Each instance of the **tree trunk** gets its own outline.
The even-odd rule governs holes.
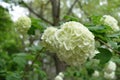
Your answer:
[[[66,68],[67,66],[64,62],[60,61],[58,57],[55,55],[53,57],[55,62],[56,70],[56,74],[60,73],[58,72],[63,72]]]
[[[53,26],[55,26],[59,25],[60,17],[60,0],[50,0],[52,5],[52,10],[53,22]]]
[[[53,26],[58,26],[59,25],[60,17],[60,0],[49,0],[51,1],[52,9],[53,22]],[[58,55],[54,55],[53,57],[55,64],[56,70],[56,74],[58,74],[60,72],[64,71],[66,67],[66,64],[64,62],[60,61],[58,57],[56,56]]]

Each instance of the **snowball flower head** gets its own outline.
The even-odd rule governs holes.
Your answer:
[[[21,16],[21,18],[20,16],[16,22],[15,21],[15,26],[16,26],[18,31],[21,32],[26,32],[31,26],[31,19],[29,17],[25,16]]]
[[[115,71],[116,69],[116,63],[112,61],[109,61],[107,65],[106,65],[104,70],[106,71],[104,72],[110,73]]]
[[[47,34],[49,35],[50,34],[50,30],[49,33],[46,33],[46,30],[43,34],[42,38],[41,38],[45,44],[53,46],[52,48],[48,47],[46,47],[50,50],[56,51],[54,52],[57,53],[58,56],[61,61],[65,61],[67,64],[77,66],[83,64],[88,58],[92,58],[95,54],[94,55],[95,47],[95,43],[94,36],[85,26],[78,22],[72,21],[68,22],[67,22],[62,25],[61,24],[61,28],[56,30],[55,31],[53,35],[47,37],[43,37],[43,36]],[[45,41],[48,40],[49,40],[49,42]],[[53,43],[50,43],[51,42]]]
[[[99,75],[99,71],[95,70],[93,74],[91,75],[94,77],[99,77],[100,73]]]
[[[108,79],[112,80],[110,79],[115,79],[115,72],[110,73],[104,72],[104,78]]]
[[[110,26],[113,31],[119,31],[120,29],[118,25],[118,21],[113,17],[109,15],[105,15],[101,18],[101,22],[102,21],[104,25]]]

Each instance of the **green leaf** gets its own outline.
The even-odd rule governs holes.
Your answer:
[[[20,53],[15,55],[14,54],[13,60],[19,67],[20,68],[24,68],[25,65],[27,60],[26,58],[26,54],[24,53]]]
[[[34,45],[28,48],[28,49],[35,52],[38,51],[42,50],[43,48],[43,47],[39,45],[40,46],[34,46]]]
[[[96,26],[92,25],[94,26],[91,25],[87,27],[89,28],[89,29],[93,31],[94,31],[98,30],[96,31],[103,30],[106,28],[103,26]]]
[[[43,78],[47,77],[46,73],[44,71],[40,70],[38,70],[40,77]]]
[[[108,46],[109,44],[113,49],[117,49],[118,47],[117,43],[113,41],[109,40],[108,42]]]
[[[118,51],[120,52],[120,47],[118,47]]]
[[[9,72],[7,76],[6,75],[6,80],[22,80],[20,74],[16,72]]]
[[[31,35],[35,35],[35,30],[38,30],[42,33],[46,27],[46,24],[42,21],[39,19],[35,18],[31,18],[32,24],[30,29],[28,30],[28,34]]]
[[[102,16],[98,15],[93,15],[95,16],[91,16],[91,21],[92,19],[93,24],[100,24],[100,20]]]
[[[106,33],[106,30],[110,30],[108,29],[110,28],[103,25],[96,25],[98,26],[94,25],[87,25],[88,29],[92,31],[93,32],[102,34],[100,33]]]
[[[33,24],[28,31],[28,34],[31,35],[35,35],[35,30],[37,29],[36,26],[35,28]]]
[[[64,16],[64,20],[65,19],[68,21],[79,21],[79,18],[71,16]]]
[[[73,76],[77,77],[81,77],[79,76],[81,75],[79,71],[75,71],[73,74]]]
[[[35,30],[40,30],[41,34],[43,32],[47,25],[48,24],[45,24],[42,20],[35,18],[31,18],[32,22],[32,26],[31,27],[28,31],[28,34],[33,35],[35,35]]]
[[[100,64],[102,64],[102,65],[106,63],[111,59],[112,55],[112,54],[108,49],[102,48],[100,48],[98,49],[100,53],[96,54],[97,55],[93,58],[98,59],[100,60]]]
[[[107,37],[117,37],[115,38],[120,37],[120,32],[115,32],[111,34],[107,34]]]
[[[90,68],[87,68],[87,71],[90,76],[94,73],[94,70]]]

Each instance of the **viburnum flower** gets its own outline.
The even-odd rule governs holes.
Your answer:
[[[51,50],[56,51],[54,52],[58,54],[57,55],[61,61],[63,61],[70,65],[78,66],[79,65],[83,64],[88,58],[92,58],[95,54],[94,51],[95,53],[95,43],[94,36],[85,26],[78,22],[72,21],[69,22],[67,22],[62,25],[60,29],[56,29],[52,35],[47,37],[42,38],[44,37],[47,33],[48,36],[51,32],[52,31],[48,31],[48,34],[46,31],[44,32],[42,37],[41,39],[42,39],[45,44],[48,45],[52,46],[52,49],[51,48],[51,47],[46,47],[50,49],[48,50]],[[45,41],[48,40],[47,42]]]
[[[57,29],[57,28],[52,27],[48,27],[44,32],[44,33],[41,38],[42,40],[43,45],[44,43],[44,47],[46,47],[49,51],[54,53],[55,51],[56,53],[55,40],[55,36],[54,35]]]
[[[112,80],[110,79],[115,79],[115,72],[111,72],[111,73],[104,72],[104,78],[107,79]]]
[[[102,21],[104,25],[110,26],[110,28],[114,31],[119,31],[120,29],[118,25],[118,21],[113,17],[109,15],[105,15],[101,18],[101,22]]]
[[[107,65],[106,65],[104,70],[106,71],[104,72],[110,73],[115,71],[116,69],[116,63],[112,61],[109,61]]]
[[[22,17],[19,17],[17,21],[16,20],[15,25],[17,29],[20,33],[24,33],[28,31],[28,30],[31,26],[31,19],[29,17],[25,16],[20,16]]]
[[[61,71],[55,78],[55,80],[63,80],[64,76],[64,75]]]
[[[99,77],[100,73],[99,75],[99,71],[95,70],[93,74],[91,75],[94,77]]]
[[[59,76],[56,76],[54,80],[63,80],[63,78]]]

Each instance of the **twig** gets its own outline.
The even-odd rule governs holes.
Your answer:
[[[35,63],[36,59],[37,61],[40,56],[40,53],[38,53],[35,57],[33,61],[32,60],[32,64],[28,67],[31,68],[32,68],[34,63]]]
[[[68,11],[66,15],[69,15],[70,14],[72,10],[75,5],[79,0],[75,0]]]
[[[110,46],[103,41],[99,39],[96,39],[105,45],[107,47],[111,49],[119,55],[120,55],[120,52],[116,50],[115,50]]]
[[[83,8],[83,6],[82,6],[80,1],[78,1],[78,4],[80,8],[84,13],[89,20],[90,22],[91,19],[87,16],[89,15]]]
[[[52,25],[53,25],[53,23],[49,21],[42,16],[38,14],[29,6],[23,1],[21,1],[29,10],[31,12],[44,21]]]
[[[40,53],[37,53],[37,54],[33,60],[31,65],[26,64],[23,74],[23,78],[24,80],[28,80],[27,76],[26,78],[26,73],[28,73],[32,68],[36,60],[38,60],[39,56],[40,58]],[[39,51],[41,52],[45,49],[44,48]]]

